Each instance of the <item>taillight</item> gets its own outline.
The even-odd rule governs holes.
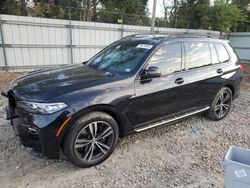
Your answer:
[[[244,68],[243,64],[240,64],[240,68],[242,72],[244,69]]]

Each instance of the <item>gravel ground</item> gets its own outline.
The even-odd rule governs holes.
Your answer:
[[[120,140],[117,147],[112,155],[103,163],[95,167],[84,169],[75,168],[72,164],[65,160],[46,160],[34,157],[26,153],[18,139],[14,134],[9,122],[5,120],[4,107],[7,101],[0,96],[0,188],[9,187],[223,187],[224,183],[223,174],[223,169],[220,164],[220,159],[222,159],[229,146],[234,145],[246,148],[250,148],[250,79],[246,78],[243,83],[241,94],[239,98],[234,101],[231,111],[226,118],[218,122],[211,121],[201,115],[195,115],[176,123],[155,128],[139,133],[128,136]],[[6,89],[10,80],[21,74],[0,74],[0,90]]]

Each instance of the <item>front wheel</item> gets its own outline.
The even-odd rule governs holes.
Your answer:
[[[212,103],[211,107],[206,114],[206,116],[210,119],[217,121],[224,118],[228,113],[230,109],[232,101],[232,90],[227,87],[223,87],[217,94]]]
[[[116,147],[118,141],[119,133],[118,126],[115,120],[109,115],[103,112],[92,112],[82,117],[75,122],[67,134],[63,144],[64,153],[73,164],[77,166],[82,168],[89,167],[96,165],[102,162],[108,158]]]

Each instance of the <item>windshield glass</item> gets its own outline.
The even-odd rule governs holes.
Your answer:
[[[153,48],[154,44],[155,41],[151,40],[135,40],[129,39],[131,40],[121,40],[114,43],[103,50],[87,63],[87,67],[88,66],[97,70],[113,73],[118,74],[126,74],[130,73],[134,71],[139,67],[142,62],[143,58],[144,58],[149,55],[149,54]]]

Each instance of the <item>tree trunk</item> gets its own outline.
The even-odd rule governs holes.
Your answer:
[[[86,4],[87,14],[87,21],[91,21],[91,9],[90,4],[91,6],[90,0],[86,0]]]
[[[27,16],[28,14],[27,13],[26,4],[25,0],[20,0],[21,8],[21,15],[23,16]]]
[[[92,17],[92,21],[97,21],[97,4],[98,4],[97,0],[92,0],[92,11],[93,9],[92,14],[93,14]]]

